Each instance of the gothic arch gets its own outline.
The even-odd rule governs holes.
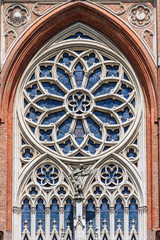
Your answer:
[[[159,221],[158,196],[153,191],[152,186],[154,183],[154,190],[156,186],[158,191],[158,149],[157,151],[158,140],[156,135],[157,129],[157,125],[155,125],[155,121],[157,121],[157,110],[156,89],[157,83],[155,82],[156,76],[156,68],[149,54],[139,39],[126,24],[121,21],[109,12],[89,2],[75,1],[77,2],[70,2],[52,11],[38,21],[25,32],[21,37],[7,57],[5,64],[2,70],[2,84],[1,107],[1,118],[4,123],[2,133],[6,132],[7,138],[1,140],[2,154],[4,157],[4,165],[7,170],[6,185],[3,191],[8,193],[6,197],[6,228],[11,231],[12,200],[12,150],[13,142],[12,138],[13,134],[13,106],[14,98],[17,86],[23,72],[32,57],[49,38],[66,27],[76,22],[82,22],[94,28],[112,40],[126,56],[129,61],[134,64],[134,68],[142,87],[146,104],[146,108],[147,142],[147,159],[148,177],[147,181],[148,185],[148,212],[152,212],[148,216],[148,231],[151,231],[153,219],[155,224],[154,227],[159,225]]]

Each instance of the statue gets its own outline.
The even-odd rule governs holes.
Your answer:
[[[78,168],[73,169],[72,173],[69,176],[73,184],[75,191],[75,195],[81,195],[83,194],[84,182],[83,177],[91,175],[95,170],[85,170],[83,164],[80,164],[78,167]]]

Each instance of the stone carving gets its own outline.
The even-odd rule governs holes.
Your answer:
[[[134,4],[134,6],[133,4],[129,10],[128,15],[128,19],[131,24],[137,27],[144,27],[148,25],[152,22],[153,16],[153,11],[150,7],[149,5],[145,4]]]
[[[27,7],[21,4],[12,4],[10,5],[9,5],[5,12],[5,19],[8,25],[10,25],[10,26],[18,28],[18,27],[22,27],[28,23],[30,18],[30,13]]]
[[[13,38],[16,39],[17,38],[17,34],[16,33],[13,29],[10,29],[4,33],[4,37],[8,37],[10,35],[8,34],[13,34]]]
[[[95,170],[85,170],[83,164],[80,164],[78,167],[78,168],[73,169],[72,173],[69,176],[74,186],[75,191],[75,195],[81,195],[83,194],[84,182],[84,177],[87,176],[91,175]]]
[[[146,28],[143,32],[142,37],[146,42],[152,51],[153,51],[153,42],[154,34],[151,30],[147,29]]]

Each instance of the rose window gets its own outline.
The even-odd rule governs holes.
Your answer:
[[[38,142],[50,151],[69,156],[74,157],[94,156],[112,149],[120,143],[129,132],[135,120],[136,110],[136,93],[133,78],[123,64],[111,55],[102,51],[89,49],[83,51],[75,49],[69,49],[50,54],[49,57],[42,58],[27,78],[24,90],[24,110],[25,120],[30,130]]]

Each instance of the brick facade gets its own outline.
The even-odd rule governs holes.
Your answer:
[[[146,104],[147,154],[147,185],[148,197],[147,202],[148,206],[147,210],[148,214],[148,240],[153,240],[160,239],[157,232],[160,228],[159,212],[159,186],[160,178],[159,174],[160,148],[160,129],[159,125],[160,115],[160,58],[158,68],[156,59],[160,54],[160,2],[157,0],[155,8],[157,12],[157,24],[154,18],[154,25],[152,30],[157,29],[157,35],[155,34],[157,41],[157,52],[153,58],[143,42],[138,35],[139,33],[135,33],[135,29],[131,28],[128,24],[125,16],[121,18],[106,9],[92,3],[92,1],[71,1],[60,6],[45,14],[40,17],[34,16],[29,24],[27,29],[23,29],[17,30],[17,35],[21,34],[13,46],[11,51],[7,52],[3,57],[4,61],[1,62],[2,71],[1,72],[1,80],[0,131],[0,186],[0,230],[1,232],[0,239],[11,239],[12,225],[12,174],[13,132],[13,106],[17,85],[21,77],[23,72],[31,59],[34,55],[49,38],[68,26],[74,23],[79,22],[85,23],[94,28],[109,38],[115,43],[128,59],[135,70],[143,90]],[[142,1],[128,1],[122,0],[123,4],[128,8],[134,3],[141,3]],[[153,6],[155,1],[143,1]],[[31,9],[31,3],[27,2],[22,2]],[[6,32],[9,25],[4,26]],[[7,7],[10,3],[5,2]],[[1,11],[5,11],[3,10],[1,4]],[[136,31],[142,32],[141,29]],[[117,6],[116,4],[115,11]]]

